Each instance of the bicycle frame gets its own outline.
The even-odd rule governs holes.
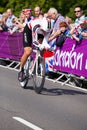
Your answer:
[[[32,66],[30,70],[29,68],[29,74],[32,75],[34,70],[35,64],[36,66],[36,75],[37,73],[38,64],[37,60],[38,62],[38,58],[40,55],[40,50],[36,50],[36,52],[34,49],[35,54],[36,53],[34,61]]]

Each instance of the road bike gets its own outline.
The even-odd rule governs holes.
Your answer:
[[[43,28],[41,28],[41,27],[39,24],[35,25],[33,29],[33,33],[35,34],[33,37],[33,54],[35,54],[34,56],[30,55],[32,56],[29,56],[27,61],[24,67],[24,72],[26,76],[27,74],[27,78],[24,78],[26,79],[22,82],[20,82],[22,88],[26,88],[29,80],[31,77],[33,80],[33,87],[35,91],[35,92],[39,94],[43,89],[45,81],[45,60],[43,56],[42,57],[42,52],[45,46],[48,48],[49,48],[49,45],[47,43],[48,40],[47,39],[49,35],[49,31],[48,27],[46,31],[46,26],[45,29]],[[42,43],[38,42],[39,40],[39,38],[42,39]],[[38,34],[38,32],[42,32],[41,35],[39,35]],[[43,36],[42,38],[41,36],[42,34]],[[37,37],[39,36],[41,37]]]
[[[43,57],[41,55],[41,49],[40,51],[39,47],[37,43],[34,43],[35,48],[33,49],[33,53],[32,54],[34,55],[29,56],[26,63],[24,67],[24,71],[25,75],[27,75],[25,79],[23,80],[25,81],[20,82],[20,84],[22,88],[26,88],[29,80],[30,79],[32,78],[33,80],[33,87],[36,93],[39,93],[37,94],[41,93],[42,90],[44,86],[45,80],[45,61]]]

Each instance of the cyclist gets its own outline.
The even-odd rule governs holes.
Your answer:
[[[45,38],[44,36],[47,34],[45,34],[46,32],[47,26],[47,22],[46,18],[37,18],[39,19],[35,18],[33,19],[27,24],[26,25],[24,28],[23,35],[23,41],[24,49],[24,53],[21,59],[20,68],[20,72],[18,74],[18,78],[20,82],[21,80],[21,82],[25,79],[27,75],[25,75],[24,70],[24,66],[26,62],[28,57],[31,55],[32,51],[32,40],[33,42],[32,36],[33,32],[32,34],[33,31],[31,30],[34,30],[34,26],[36,28],[38,28],[38,24],[40,28],[40,29],[37,34],[38,34],[38,39],[37,39],[39,44],[41,45],[39,46],[42,51],[44,48],[50,48],[47,42],[48,40],[47,41],[48,37],[48,34]],[[44,30],[45,30],[45,31],[41,31]]]
[[[18,80],[22,82],[26,77],[28,75],[25,75],[24,70],[24,66],[26,62],[28,57],[31,55],[32,51],[32,32],[30,28],[29,27],[29,23],[34,17],[32,15],[32,10],[30,9],[27,9],[23,10],[23,11],[26,17],[24,28],[23,33],[23,42],[24,52],[21,58],[20,65],[20,72],[18,74]]]

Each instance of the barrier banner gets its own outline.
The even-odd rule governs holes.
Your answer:
[[[12,60],[19,61],[22,55],[23,51],[23,37],[22,33],[15,33],[11,35],[9,32],[0,32],[0,58],[7,58]]]
[[[87,78],[87,39],[83,39],[81,43],[78,46],[75,40],[68,38],[67,38],[61,49],[58,47],[56,48],[55,53],[51,53],[49,50],[48,52],[46,51],[44,55],[45,60],[46,64],[46,71],[52,71],[54,69],[58,71],[64,72],[77,75],[78,76],[83,76]],[[9,32],[0,32],[0,58],[2,58],[7,59],[7,58],[11,60],[20,61],[20,59],[23,53],[23,34],[21,33],[15,33],[11,35]]]
[[[53,68],[59,71],[66,72],[72,74],[74,74],[78,76],[83,76],[87,78],[87,39],[84,39],[80,42],[82,43],[77,44],[75,40],[69,38],[68,37],[60,50],[59,46],[58,49],[57,47],[54,55],[54,60],[53,64],[54,62]]]

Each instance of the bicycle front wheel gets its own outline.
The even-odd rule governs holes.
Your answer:
[[[33,85],[35,92],[39,94],[39,92],[40,94],[42,90],[45,82],[45,62],[43,57],[38,57],[38,60],[35,66],[33,74]]]

